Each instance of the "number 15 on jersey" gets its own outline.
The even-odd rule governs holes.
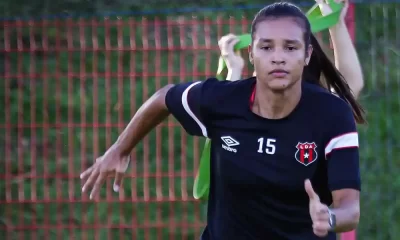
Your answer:
[[[259,146],[258,151],[258,153],[263,153],[270,154],[270,155],[274,154],[276,149],[275,144],[276,140],[274,139],[261,137],[261,138],[258,139]]]

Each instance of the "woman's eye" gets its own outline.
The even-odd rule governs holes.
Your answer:
[[[289,46],[286,48],[290,51],[296,50],[297,48],[293,46]]]
[[[260,48],[263,50],[271,50],[271,47],[267,46],[264,46]]]

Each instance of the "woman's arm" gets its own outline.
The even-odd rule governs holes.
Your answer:
[[[356,98],[358,97],[364,85],[363,75],[361,66],[356,50],[349,33],[345,21],[345,17],[347,13],[348,5],[349,5],[348,0],[344,0],[344,7],[342,11],[340,19],[338,24],[333,27],[329,29],[330,35],[332,41],[334,53],[335,64],[337,68],[341,73],[344,77],[348,83]]]
[[[166,95],[168,91],[173,85],[168,85],[159,90],[140,107],[127,126],[120,135],[115,143],[120,152],[121,156],[128,156],[134,147],[154,128],[160,123],[168,117],[169,111],[166,105],[165,101]]]
[[[85,181],[81,192],[87,192],[92,187],[90,195],[90,199],[96,198],[101,186],[109,175],[115,175],[115,179],[113,189],[117,192],[122,184],[123,175],[129,166],[130,159],[129,155],[132,150],[137,144],[146,135],[169,115],[169,111],[166,104],[166,95],[173,85],[167,85],[158,91],[140,107],[127,126],[120,135],[117,140],[103,155],[96,159],[95,163],[81,174],[80,178]]]
[[[337,190],[332,192],[333,204],[331,210],[335,216],[336,220],[336,226],[333,230],[338,233],[346,232],[351,231],[357,228],[359,222],[360,216],[360,191],[353,189],[343,189]]]
[[[181,83],[173,85],[168,85],[159,90],[144,103],[135,114],[127,126],[120,135],[117,140],[103,155],[96,159],[94,164],[81,174],[81,178],[85,181],[82,191],[86,192],[93,186],[90,196],[92,198],[96,196],[102,184],[109,175],[115,175],[114,190],[118,191],[122,183],[122,176],[127,169],[129,164],[129,155],[133,148],[154,128],[171,114],[176,118],[189,135],[208,137],[207,124],[210,109],[214,106],[219,93],[221,93],[221,87],[222,81],[213,78],[203,81]]]

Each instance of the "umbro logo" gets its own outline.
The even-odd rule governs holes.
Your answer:
[[[238,141],[233,138],[229,136],[223,136],[222,138],[221,136],[221,140],[222,140],[224,144],[222,144],[222,148],[228,151],[236,153],[238,149],[232,148],[232,146],[236,146],[240,144]]]

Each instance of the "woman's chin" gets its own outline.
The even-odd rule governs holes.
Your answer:
[[[287,89],[294,84],[289,80],[287,79],[274,79],[269,82],[268,83],[268,87],[273,91],[283,91]]]

